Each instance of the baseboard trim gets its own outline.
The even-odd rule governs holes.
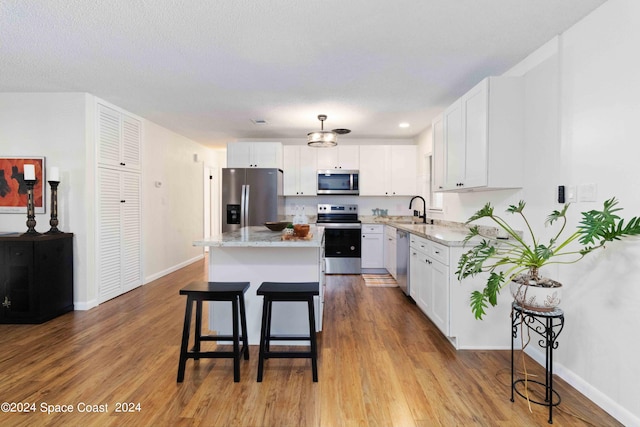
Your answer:
[[[559,363],[555,362],[553,366],[554,374],[561,378],[570,385],[584,395],[594,403],[624,425],[629,426],[640,426],[640,418],[634,415],[628,410],[603,393],[574,372]],[[545,364],[545,355],[540,349],[528,347],[525,351],[529,356],[542,366]]]
[[[145,285],[151,282],[169,274],[189,265],[200,260],[204,258],[204,254],[201,254],[191,259],[187,260],[169,268],[149,276],[145,277],[143,285]]]
[[[74,301],[74,311],[86,311],[96,307],[99,305],[97,300],[96,299],[85,302],[80,302]]]

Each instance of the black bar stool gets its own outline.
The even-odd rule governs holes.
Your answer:
[[[257,382],[261,382],[263,377],[263,368],[264,360],[270,358],[311,358],[313,382],[317,382],[317,350],[314,305],[314,296],[319,295],[319,282],[313,282],[263,282],[257,290],[257,295],[264,295],[258,369]],[[292,301],[307,302],[309,322],[309,336],[271,336],[272,303],[279,301]],[[310,351],[306,352],[288,351],[270,352],[270,344],[272,340],[298,340],[310,342]]]
[[[249,351],[245,309],[244,294],[249,287],[249,282],[212,282],[196,281],[189,284],[179,291],[180,295],[187,295],[187,299],[178,371],[177,382],[183,382],[187,358],[196,360],[200,358],[234,358],[234,382],[240,382],[240,368],[239,364],[240,358],[244,353],[244,360],[249,360]],[[233,330],[232,335],[202,335],[202,301],[228,301],[232,303],[232,314]],[[233,351],[216,351],[200,352],[201,341],[233,341]],[[191,352],[187,350],[188,346],[193,303],[195,300],[196,304],[195,344]],[[242,332],[241,336],[238,329],[238,320],[240,320]],[[240,349],[240,340],[244,342]]]

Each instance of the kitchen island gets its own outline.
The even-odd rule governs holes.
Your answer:
[[[311,238],[303,240],[282,240],[282,232],[273,232],[262,226],[244,227],[236,231],[228,232],[206,239],[192,242],[194,246],[209,247],[208,281],[243,281],[250,282],[250,286],[245,295],[246,312],[249,344],[259,345],[263,298],[255,293],[262,282],[320,282],[320,295],[315,298],[316,329],[321,332],[324,300],[324,228],[312,225],[310,229]],[[306,304],[290,302],[274,302],[272,324],[272,334],[301,335],[308,335],[308,317]],[[221,334],[231,334],[231,304],[222,302],[209,302],[209,329]],[[283,342],[283,344],[300,345],[299,341]]]

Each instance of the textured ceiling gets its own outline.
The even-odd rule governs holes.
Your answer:
[[[241,138],[304,138],[307,132],[319,128],[318,114],[328,114],[325,128],[350,128],[352,133],[340,138],[404,138],[414,136],[428,126],[434,115],[487,75],[499,75],[605,2],[601,0],[238,0],[104,0],[98,2],[82,0],[3,0],[0,4],[0,92],[88,92],[201,143],[212,146]],[[250,119],[265,119],[269,124],[257,126]],[[412,124],[407,130],[397,127],[402,120]]]

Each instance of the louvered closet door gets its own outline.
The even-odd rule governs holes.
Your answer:
[[[98,295],[100,303],[119,295],[123,292],[121,268],[122,263],[121,236],[121,172],[108,169],[98,168],[97,172],[99,200],[98,204],[97,265]]]
[[[119,112],[103,105],[98,104],[98,163],[113,166],[120,166],[121,153],[120,152],[121,147],[120,138],[121,133],[120,116]]]
[[[124,202],[121,203],[122,213],[122,261],[123,291],[126,292],[142,284],[141,269],[142,262],[141,257],[141,203],[140,199],[141,189],[141,178],[139,174],[133,173],[122,173],[122,193]]]
[[[141,159],[141,122],[128,116],[123,116],[122,123],[122,161],[127,168],[138,170],[140,169]]]
[[[129,170],[140,170],[141,162],[142,125],[140,121],[136,119],[104,105],[98,103],[98,124],[97,128],[98,138],[98,164],[106,166],[112,166]]]

